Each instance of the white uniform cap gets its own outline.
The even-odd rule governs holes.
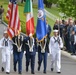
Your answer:
[[[53,32],[58,32],[60,30],[55,30],[57,29],[53,30]]]
[[[9,33],[6,31],[4,31],[4,34]]]
[[[30,32],[29,37],[32,37],[32,33],[31,34]]]

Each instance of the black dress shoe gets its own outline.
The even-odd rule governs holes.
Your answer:
[[[2,66],[1,71],[4,72],[4,68]]]
[[[6,74],[11,74],[8,72],[6,72]]]
[[[22,72],[17,73],[20,74],[22,74]]]
[[[57,72],[59,74],[62,72]]]
[[[26,72],[28,72],[28,68],[26,68]]]
[[[16,70],[18,69],[14,68],[14,72],[18,71]]]
[[[35,74],[32,70],[31,74]]]
[[[44,74],[46,74],[46,71],[43,71]]]
[[[40,66],[38,66],[38,71],[40,71]]]
[[[53,71],[53,68],[51,68],[51,71]]]

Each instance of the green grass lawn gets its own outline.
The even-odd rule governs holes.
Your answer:
[[[59,12],[57,7],[54,7],[50,8],[46,8],[47,12],[48,11],[59,18],[60,17]]]
[[[23,12],[24,10],[24,4],[19,3],[18,6],[19,4],[19,14],[21,23],[22,31],[23,32],[25,33],[25,27],[26,17]],[[6,19],[5,19],[7,11],[8,5],[8,1],[6,0],[0,0],[0,5],[4,5],[3,6],[5,10],[4,15],[4,20],[6,23]],[[51,8],[46,8],[47,10],[57,16],[59,16],[58,12],[59,13],[57,9],[58,8],[53,8],[49,9]],[[38,11],[37,7],[34,7],[33,12],[34,10],[34,14],[35,26],[36,28],[37,20],[37,11]],[[47,19],[50,26],[51,24],[51,27],[53,27],[54,21],[51,19],[47,17]]]

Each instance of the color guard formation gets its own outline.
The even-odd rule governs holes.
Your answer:
[[[17,69],[17,63],[18,65],[18,74],[22,74],[22,59],[25,52],[26,63],[25,61],[26,65],[26,72],[30,71],[29,70],[29,65],[31,68],[31,74],[35,74],[35,62],[36,52],[38,52],[38,66],[37,70],[40,71],[41,65],[43,61],[43,73],[46,74],[47,72],[47,60],[48,54],[50,54],[52,58],[50,59],[51,61],[51,70],[52,72],[55,68],[57,72],[57,73],[61,73],[61,49],[63,48],[63,44],[62,40],[59,35],[58,32],[60,32],[56,29],[53,30],[54,36],[50,37],[51,29],[51,28],[47,23],[47,36],[41,41],[39,42],[35,39],[37,38],[34,38],[33,34],[31,34],[28,36],[24,36],[20,34],[20,35],[15,36],[11,39],[10,40],[7,32],[8,31],[4,31],[3,36],[3,37],[0,41],[0,50],[2,50],[2,67],[1,69],[3,73],[5,70],[6,74],[10,74],[10,68],[11,68],[10,64],[11,60],[10,57],[11,59],[11,54],[13,54],[13,65],[12,63],[13,67],[13,69],[16,73]],[[56,65],[56,67],[53,66]]]

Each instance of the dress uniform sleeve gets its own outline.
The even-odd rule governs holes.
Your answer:
[[[63,42],[60,36],[60,48],[63,48]]]
[[[1,49],[4,48],[3,39],[3,37],[0,41],[0,47]]]
[[[36,41],[34,42],[36,51],[37,53],[37,42],[35,38],[34,40]]]

